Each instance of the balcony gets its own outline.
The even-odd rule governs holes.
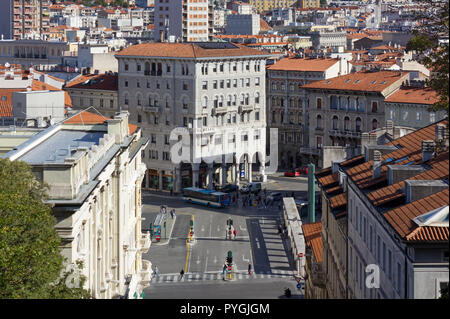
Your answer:
[[[140,249],[141,253],[147,253],[151,245],[150,233],[148,232],[143,234],[142,233],[142,237],[140,240]]]
[[[308,147],[301,147],[300,149],[300,153],[311,155],[320,155],[321,153],[321,149]]]
[[[238,111],[239,113],[252,111],[254,108],[254,106],[252,105],[240,105],[238,109]]]
[[[160,108],[158,106],[154,106],[146,105],[143,109],[143,111],[153,113],[159,113]]]
[[[226,106],[221,106],[223,107],[217,107],[212,109],[212,115],[214,116],[219,114],[223,114],[227,113],[228,109]]]
[[[343,137],[354,137],[359,138],[361,137],[361,133],[362,132],[358,131],[342,130],[332,129],[334,130],[329,130],[329,134],[332,136]]]
[[[143,286],[147,286],[150,284],[152,277],[153,272],[151,268],[151,262],[146,260],[142,260],[142,265],[140,273],[141,279],[141,283]]]

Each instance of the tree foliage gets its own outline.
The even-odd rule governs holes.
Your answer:
[[[89,298],[90,294],[80,288],[66,288],[65,280],[71,273],[64,271],[63,257],[60,253],[61,240],[55,229],[56,220],[52,215],[51,207],[43,202],[46,197],[47,187],[35,178],[29,165],[23,162],[0,158],[0,298]],[[80,281],[82,287],[83,277]]]
[[[431,77],[426,83],[440,95],[440,100],[430,108],[430,111],[445,110],[448,117],[449,105],[449,44],[438,41],[446,36],[448,42],[449,26],[449,4],[448,0],[439,1],[427,0],[421,0],[424,8],[428,8],[416,16],[416,20],[422,24],[414,31],[414,37],[408,42],[406,50],[414,50],[421,55],[421,62],[432,71]]]

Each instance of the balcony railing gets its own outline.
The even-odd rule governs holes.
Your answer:
[[[333,130],[329,130],[329,134],[333,136],[350,137],[361,137],[361,132],[359,131],[341,130],[335,129],[331,129]]]
[[[143,253],[147,253],[151,245],[150,233],[148,232],[143,234],[142,233],[142,237],[140,240],[140,251]]]
[[[300,150],[300,152],[304,154],[315,155],[320,155],[321,153],[321,149],[308,147],[301,147]]]
[[[160,109],[159,106],[150,105],[146,105],[143,109],[144,111],[154,113],[158,113]]]
[[[151,268],[151,262],[146,260],[142,260],[142,267],[140,273],[141,278],[141,282],[143,286],[147,286],[150,284],[152,277],[153,272]]]
[[[227,106],[223,106],[221,107],[217,107],[212,109],[212,114],[215,115],[227,113],[228,109]]]
[[[239,112],[239,113],[251,111],[255,108],[254,107],[253,105],[240,105],[238,110]]]

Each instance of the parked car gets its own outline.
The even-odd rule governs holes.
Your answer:
[[[289,177],[296,177],[301,175],[300,169],[294,169],[296,170],[291,170],[284,173],[284,176]]]
[[[240,189],[241,194],[245,194],[252,193],[257,194],[261,191],[262,187],[261,183],[259,182],[253,182],[245,185]]]
[[[220,189],[220,191],[226,193],[230,193],[235,192],[239,190],[239,187],[237,185],[231,184],[226,184],[225,186]]]

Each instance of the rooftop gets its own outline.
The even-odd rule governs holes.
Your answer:
[[[89,74],[87,75],[82,75],[74,79],[66,85],[66,88],[87,89],[105,90],[118,91],[118,76],[113,74]]]
[[[402,87],[397,91],[385,99],[385,102],[398,103],[423,104],[427,105],[431,105],[439,101],[437,92],[429,88]]]
[[[321,233],[322,229],[322,222],[315,222],[317,223],[302,224],[302,229],[305,237],[306,245],[312,248],[316,262],[321,264],[322,260],[322,246],[323,246]]]
[[[324,89],[337,90],[353,91],[376,92],[381,92],[397,81],[409,79],[409,72],[391,71],[379,71],[375,72],[369,71],[361,71],[325,80],[316,81],[302,86],[302,88]]]
[[[249,48],[243,45],[225,42],[199,42],[197,43],[145,43],[134,45],[124,49],[115,55],[118,56],[136,56],[159,57],[190,58],[227,57],[230,56],[267,56],[267,54],[258,50]]]
[[[299,58],[284,58],[266,68],[269,70],[292,71],[308,71],[323,72],[340,61],[337,59],[333,59],[325,58],[321,59]]]

